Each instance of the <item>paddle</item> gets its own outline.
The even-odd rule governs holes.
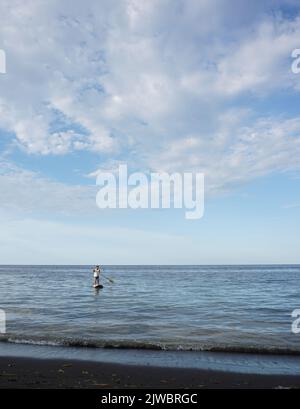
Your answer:
[[[102,277],[103,277],[109,281],[110,283],[114,283],[114,280],[105,276],[102,274],[101,273]]]

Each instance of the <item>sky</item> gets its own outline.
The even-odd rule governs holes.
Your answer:
[[[300,75],[292,71],[292,51],[300,48],[300,6],[298,0],[126,0],[25,0],[0,0],[0,48],[6,54],[6,74],[0,74],[0,264],[221,264],[300,263],[299,238],[300,218]],[[185,220],[184,210],[175,209],[99,209],[96,205],[96,175],[102,171],[114,171],[120,164],[127,164],[130,171],[157,172],[202,172],[205,176],[205,213],[200,220]]]

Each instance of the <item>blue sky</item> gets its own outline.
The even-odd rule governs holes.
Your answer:
[[[176,264],[299,263],[300,199],[300,75],[292,73],[292,51],[300,46],[300,7],[297,0],[244,1],[240,0],[124,0],[50,1],[30,0],[26,2],[1,0],[0,48],[6,52],[7,73],[0,76],[0,264],[59,264]],[[206,180],[205,214],[201,220],[192,221],[184,219],[184,210],[101,210],[96,207],[96,173],[102,170],[114,169],[121,163],[127,163],[130,170],[179,172],[184,171],[204,172]]]

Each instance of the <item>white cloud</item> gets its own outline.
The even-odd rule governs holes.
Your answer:
[[[95,201],[95,197],[97,192],[96,186],[84,186],[74,185],[74,186],[52,181],[36,173],[25,170],[5,161],[0,161],[0,186],[1,210],[9,214],[34,216],[57,215],[77,215],[82,216],[95,213],[97,210]]]
[[[287,169],[287,157],[294,157],[299,147],[294,133],[298,134],[298,119],[285,119],[281,124],[270,117],[258,120],[249,126],[249,117],[238,108],[234,98],[250,93],[254,95],[271,95],[274,88],[298,89],[300,79],[291,73],[290,51],[299,45],[300,29],[299,19],[285,19],[279,12],[271,17],[267,13],[269,6],[276,7],[279,3],[275,1],[260,2],[220,1],[143,1],[130,0],[119,2],[103,1],[50,1],[30,0],[26,2],[2,0],[0,7],[0,14],[6,17],[1,21],[0,34],[8,57],[8,73],[0,79],[0,127],[15,133],[18,144],[30,154],[65,154],[78,149],[109,154],[109,161],[116,154],[145,166],[157,168],[164,166],[195,167],[205,170],[214,190],[230,185],[233,179],[243,181],[268,172]],[[240,116],[237,124],[227,122],[235,120],[234,115]],[[228,104],[235,107],[228,117]]]
[[[299,80],[292,72],[290,55],[292,50],[299,44],[300,28],[300,17],[290,20],[285,20],[280,17],[274,18],[269,17],[258,24],[248,36],[241,39],[235,38],[225,44],[223,49],[217,49],[214,58],[207,67],[198,68],[182,76],[181,85],[189,92],[193,92],[197,95],[204,96],[208,94],[216,98],[229,98],[247,92],[255,95],[266,94],[278,89],[299,89]]]
[[[0,259],[3,264],[17,263],[21,259],[23,264],[32,264],[34,253],[34,264],[89,264],[96,264],[100,262],[104,264],[117,264],[124,263],[131,264],[144,263],[153,264],[153,260],[164,263],[168,260],[174,260],[174,248],[182,249],[184,245],[193,249],[193,243],[186,238],[179,236],[161,233],[147,232],[135,229],[106,227],[95,225],[80,225],[63,223],[58,221],[37,220],[30,218],[19,220],[8,220],[0,218],[1,225],[0,238]],[[183,257],[178,250],[178,261]],[[143,251],[151,247],[151,253]],[[169,242],[167,247],[161,244]],[[194,251],[195,255],[197,250],[195,245]]]
[[[285,209],[296,209],[300,208],[300,203],[294,203],[290,204],[287,204],[282,206],[284,210]]]
[[[219,128],[209,139],[196,135],[188,136],[177,141],[169,147],[165,146],[161,154],[158,150],[156,154],[148,157],[149,163],[152,168],[171,172],[178,171],[199,170],[205,173],[207,186],[209,194],[216,194],[255,178],[275,172],[300,171],[299,159],[300,155],[300,118],[284,120],[266,119],[257,120],[253,125],[243,126],[239,120],[230,119],[230,115],[241,118],[241,112],[232,113],[228,116],[223,117],[219,124]]]

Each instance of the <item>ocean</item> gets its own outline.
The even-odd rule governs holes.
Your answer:
[[[300,265],[255,265],[249,266],[104,266],[104,275],[114,279],[113,285],[102,277],[103,290],[93,289],[93,276],[91,266],[0,266],[0,308],[6,312],[6,334],[0,334],[0,342],[6,343],[71,347],[86,347],[143,350],[182,351],[209,351],[269,354],[300,355],[300,334],[292,333],[292,311],[300,307],[300,292],[299,287]]]

